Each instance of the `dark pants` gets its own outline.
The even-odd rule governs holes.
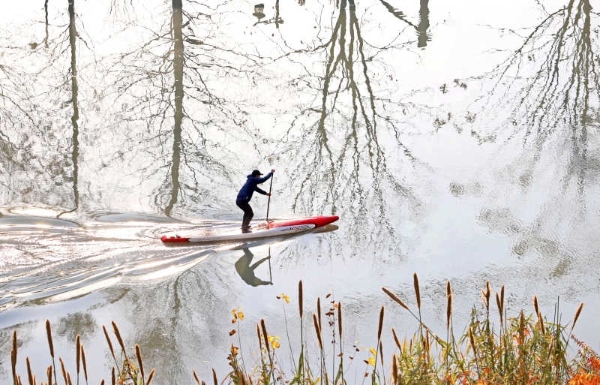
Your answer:
[[[239,208],[243,210],[244,214],[243,217],[242,228],[248,228],[251,220],[252,219],[254,214],[252,209],[247,200],[236,200],[236,204]]]

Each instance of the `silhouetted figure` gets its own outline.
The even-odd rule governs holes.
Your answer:
[[[260,3],[262,4],[256,4],[254,7],[254,11],[253,16],[257,17],[259,21],[263,18],[265,17],[264,10],[264,4]]]
[[[236,270],[243,280],[248,284],[252,286],[265,285],[273,285],[272,281],[266,281],[262,280],[255,276],[254,270],[261,264],[266,261],[270,259],[270,255],[264,258],[259,260],[251,265],[252,260],[254,256],[248,248],[244,248],[244,254],[241,258],[236,261],[235,266]]]

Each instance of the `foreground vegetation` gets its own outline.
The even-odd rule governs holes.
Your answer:
[[[393,351],[390,362],[384,359],[382,336],[385,308],[381,307],[377,332],[377,340],[369,351],[369,357],[359,364],[363,367],[358,382],[366,384],[473,384],[477,385],[508,384],[541,384],[600,385],[600,358],[596,352],[571,334],[584,305],[579,306],[571,322],[565,325],[560,325],[558,306],[551,322],[540,313],[537,298],[533,298],[534,315],[526,315],[522,310],[516,317],[507,317],[504,301],[504,287],[493,296],[489,282],[482,292],[483,311],[472,311],[469,324],[461,335],[455,336],[452,318],[452,288],[449,281],[446,287],[446,330],[443,338],[432,330],[422,319],[419,281],[415,273],[414,284],[416,308],[411,308],[397,294],[386,288],[381,288],[395,303],[405,309],[418,322],[418,329],[410,339],[400,339],[392,327]],[[298,303],[299,329],[299,341],[293,366],[286,370],[279,362],[277,352],[281,345],[278,337],[268,333],[265,320],[256,325],[258,357],[249,367],[245,367],[242,352],[239,326],[245,315],[240,309],[232,309],[232,323],[236,326],[228,333],[238,342],[232,345],[227,355],[231,370],[221,381],[213,369],[213,384],[242,385],[259,384],[322,385],[355,384],[357,377],[349,373],[358,348],[354,346],[347,355],[343,342],[342,304],[328,297],[326,312],[322,313],[321,299],[317,299],[316,311],[309,316],[304,313],[302,280],[298,286]],[[76,374],[66,372],[63,358],[55,357],[50,321],[45,321],[50,359],[45,375],[38,379],[32,372],[30,361],[26,357],[27,381],[16,372],[18,339],[15,331],[13,335],[11,357],[13,385],[59,385],[88,384],[86,353],[78,335],[75,342]],[[117,326],[113,321],[111,333],[103,329],[113,362],[110,377],[111,385],[151,385],[156,369],[146,374],[139,344],[130,351],[126,348]],[[310,350],[306,335],[307,330],[314,335],[316,349]],[[194,370],[190,377],[190,383],[205,384]],[[324,336],[332,339],[332,351],[324,342]],[[282,293],[278,298],[289,304],[290,297]],[[115,351],[115,338],[119,350]]]

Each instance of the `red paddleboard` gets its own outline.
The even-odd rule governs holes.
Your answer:
[[[339,216],[316,216],[282,220],[276,220],[254,225],[251,232],[243,233],[240,228],[228,229],[208,229],[202,230],[197,234],[186,236],[165,236],[160,237],[162,242],[168,244],[203,243],[252,240],[256,239],[297,234],[310,231],[316,228],[325,226],[338,220]]]

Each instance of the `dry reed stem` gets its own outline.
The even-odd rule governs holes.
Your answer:
[[[391,298],[401,306],[407,310],[411,311],[410,310],[409,307],[395,294],[388,289],[384,287],[381,289]]]
[[[342,325],[342,305],[340,301],[338,304],[338,322],[339,336],[341,342],[342,340],[342,334],[343,330]]]
[[[153,378],[155,374],[155,368],[153,368],[150,373],[148,377],[148,379],[146,383],[146,385],[150,385]]]
[[[270,347],[269,345],[268,336],[264,319],[261,319],[261,327],[263,334],[264,342],[266,346],[267,352],[270,353]]]
[[[533,303],[535,312],[539,319],[540,316],[540,312],[539,309],[537,296],[534,295],[533,299]]]
[[[572,331],[580,315],[584,305],[584,303],[581,303],[578,307],[575,314],[573,322],[571,329]]]
[[[34,381],[32,372],[30,362],[29,357],[26,357],[26,365],[27,369],[28,379],[30,385],[34,385]]]
[[[50,321],[48,320],[46,320],[46,326],[47,338],[51,356],[54,360],[54,352],[53,341],[51,332],[51,328]]]
[[[419,285],[418,277],[416,273],[414,273],[413,276],[413,280],[414,288],[416,296],[418,309],[420,312],[421,308],[421,299]]]
[[[104,385],[105,383],[104,379],[102,379],[100,385]]]
[[[217,375],[215,370],[213,367],[212,371],[213,377],[213,381],[214,385],[218,385]]]
[[[115,367],[112,367],[112,379],[111,383],[112,385],[116,385],[116,374]]]
[[[380,361],[383,368],[384,365],[384,357],[383,346],[381,341],[380,340],[378,345],[379,347],[379,353]]]
[[[83,367],[84,377],[87,384],[88,380],[87,368],[86,357],[84,347],[85,346],[81,345],[81,356]]]
[[[398,337],[394,328],[392,328],[392,332],[394,340],[397,346],[400,351],[401,354],[402,352],[402,347],[399,341]]]
[[[198,385],[201,385],[201,383],[196,372],[195,371],[194,369],[193,372],[193,376],[195,380]]]
[[[76,372],[78,377],[79,377],[80,369],[80,357],[81,353],[80,336],[78,333],[76,336]]]
[[[317,317],[313,312],[313,321],[317,336],[317,339],[319,344],[320,350],[323,350],[323,344],[321,334],[320,327],[319,323],[317,319]]]
[[[475,358],[477,358],[478,353],[476,344],[474,338],[472,326],[471,328],[470,326],[468,331],[469,333],[469,338],[474,354]]]
[[[139,366],[142,377],[142,382],[144,382],[145,374],[144,376],[143,361],[142,363],[141,349],[139,345],[137,343],[135,346],[135,351]]]
[[[381,339],[382,330],[383,326],[384,314],[384,306],[382,306],[380,312],[378,330],[378,332],[377,337],[379,342]]]
[[[67,383],[68,385],[72,385],[72,382],[71,377],[69,372],[67,372]]]
[[[114,332],[121,347],[126,359],[128,360],[128,358],[126,352],[125,346],[122,339],[118,328],[115,322],[113,321],[112,320],[112,324]]]
[[[113,358],[116,362],[116,358],[111,340],[105,326],[103,324],[103,331],[105,335],[105,337],[109,346],[110,351]]]
[[[301,319],[303,316],[303,289],[302,280],[300,280],[298,285],[299,299],[299,305],[298,303],[299,309],[299,313]]]
[[[48,365],[46,372],[48,380],[48,384],[51,385],[52,383],[52,375],[53,371],[52,369],[52,365],[50,365],[49,367]]]

